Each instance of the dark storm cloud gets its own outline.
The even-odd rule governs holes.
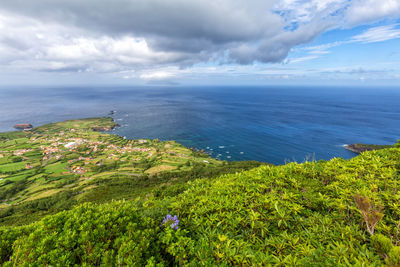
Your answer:
[[[232,63],[249,64],[256,62],[282,62],[294,46],[310,42],[317,36],[330,29],[343,26],[349,20],[348,13],[352,16],[351,23],[376,19],[389,14],[396,16],[398,7],[397,0],[359,0],[354,2],[346,0],[308,0],[302,1],[282,0],[47,0],[0,0],[0,65],[5,65],[12,61],[17,67],[26,66],[36,69],[46,70],[77,71],[75,66],[84,65],[92,72],[113,72],[170,66],[185,67],[198,63],[209,62],[216,64]],[[379,13],[370,13],[372,6],[384,6],[383,2],[390,4],[390,10],[376,8]]]
[[[33,1],[19,0],[2,0],[1,8],[35,17],[39,17],[44,20],[61,22],[110,34],[122,34],[131,33],[148,36],[162,36],[172,38],[202,38],[217,43],[224,43],[234,41],[246,41],[259,38],[270,30],[267,28],[274,28],[282,26],[279,16],[269,12],[273,1],[251,1],[250,5],[247,1],[200,1],[172,0],[168,1],[160,0],[116,0],[112,1],[96,0],[37,0]]]
[[[55,22],[65,25],[70,25],[88,30],[94,33],[116,37],[128,34],[135,36],[144,37],[152,49],[159,51],[174,51],[183,53],[181,59],[184,64],[191,62],[190,56],[195,61],[210,59],[215,53],[231,49],[235,49],[244,44],[261,42],[265,43],[269,39],[275,37],[285,26],[281,17],[270,11],[275,1],[235,1],[221,0],[217,1],[155,0],[116,0],[112,1],[90,0],[37,0],[33,1],[19,0],[2,0],[1,8],[9,11],[38,19],[51,23]],[[289,47],[266,53],[255,51],[250,55],[251,60],[242,59],[243,53],[234,52],[232,56],[239,55],[239,57],[231,60],[246,63],[254,60],[267,61],[276,61],[286,56]]]

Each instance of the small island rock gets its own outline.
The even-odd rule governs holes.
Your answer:
[[[28,123],[24,123],[22,124],[18,124],[14,125],[14,128],[17,129],[23,129],[23,130],[27,129],[31,129],[34,127],[30,124]]]

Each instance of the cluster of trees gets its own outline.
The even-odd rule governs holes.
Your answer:
[[[4,182],[2,186],[4,186],[8,184],[10,184],[12,185],[7,187],[7,188],[0,190],[0,201],[5,200],[12,197],[17,193],[26,189],[28,182],[27,178],[25,178],[25,179],[14,182],[12,182],[8,180],[5,182]]]
[[[111,162],[102,162],[95,165],[91,167],[92,171],[95,172],[103,172],[117,169],[119,167],[119,163],[117,161],[113,161]]]
[[[71,209],[79,203],[74,197],[79,193],[76,191],[69,190],[56,194],[50,197],[42,198],[35,200],[24,202],[18,205],[14,205],[4,208],[0,210],[0,224],[5,225],[22,225],[31,223],[40,219],[45,215],[59,212],[65,210]]]

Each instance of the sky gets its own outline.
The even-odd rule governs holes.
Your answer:
[[[400,85],[400,0],[83,0],[0,0],[0,85],[212,85],[295,85],[299,84],[352,85],[380,85],[395,86]]]

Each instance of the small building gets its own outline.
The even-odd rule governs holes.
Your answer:
[[[73,148],[76,144],[76,142],[70,142],[66,144],[63,146],[66,148]]]

